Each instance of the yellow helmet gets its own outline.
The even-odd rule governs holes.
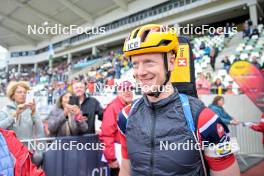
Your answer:
[[[155,53],[159,52],[164,53],[171,51],[175,53],[177,52],[179,43],[178,42],[178,38],[175,30],[166,26],[155,24],[150,24],[139,27],[132,31],[128,38],[126,39],[124,44],[123,51],[126,57],[128,57],[139,54],[150,53]]]

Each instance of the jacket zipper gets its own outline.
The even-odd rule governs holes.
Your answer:
[[[154,161],[154,157],[155,141],[155,133],[156,119],[156,115],[154,107],[153,109],[153,113],[154,111],[153,116],[152,122],[151,135],[151,153],[150,168],[151,166],[150,171],[150,175],[152,176],[155,174],[153,173],[154,167],[153,169]]]

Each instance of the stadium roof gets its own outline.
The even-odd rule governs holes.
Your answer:
[[[128,3],[135,0],[0,0],[0,45],[1,45],[7,48],[18,45],[35,45],[42,41],[48,40],[54,36],[52,34],[44,35],[28,35],[28,25],[32,25],[42,26],[48,23],[52,25],[59,24],[64,25],[62,26],[76,25],[80,26],[84,24],[88,24],[92,25],[96,18],[105,14],[108,12],[118,8],[120,8],[125,11],[127,10]]]

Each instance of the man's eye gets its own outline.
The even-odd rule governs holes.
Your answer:
[[[154,64],[155,62],[151,60],[149,60],[144,63],[146,64]]]
[[[138,67],[138,63],[132,63],[133,68],[134,68]]]

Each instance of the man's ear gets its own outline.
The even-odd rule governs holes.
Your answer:
[[[168,56],[169,70],[169,71],[173,71],[175,64],[176,58],[174,53],[169,53]]]

